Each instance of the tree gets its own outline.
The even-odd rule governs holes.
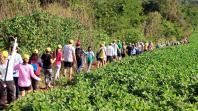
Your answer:
[[[96,22],[96,27],[98,27],[105,30],[110,35],[111,35],[116,32],[123,29],[129,29],[133,27],[136,27],[141,24],[141,18],[142,10],[141,1],[137,0],[110,0],[112,1],[105,0],[101,0],[99,1],[95,1],[95,5],[94,6]]]

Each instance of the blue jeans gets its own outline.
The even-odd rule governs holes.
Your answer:
[[[81,59],[77,59],[77,72],[78,74],[81,70],[83,65],[83,60]]]

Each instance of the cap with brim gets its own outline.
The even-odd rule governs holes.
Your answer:
[[[63,47],[60,45],[56,46],[60,49]]]
[[[38,52],[38,49],[34,49],[34,53],[38,54],[39,50]]]
[[[73,44],[75,42],[72,40],[73,39],[69,40],[69,44]]]
[[[45,51],[51,52],[51,48],[49,47],[45,49],[47,50]]]
[[[28,54],[24,54],[23,57],[23,59],[27,59],[25,60],[29,59],[30,56]]]

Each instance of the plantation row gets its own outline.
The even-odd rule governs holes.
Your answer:
[[[129,57],[121,61],[110,64],[103,68],[91,73],[77,75],[73,81],[68,82],[64,80],[59,81],[60,87],[51,90],[47,92],[40,92],[29,95],[11,104],[8,109],[13,111],[22,110],[26,110],[30,111],[35,110],[108,110],[176,110],[188,110],[192,111],[198,109],[198,81],[198,63],[197,65],[198,57],[198,38],[195,37],[198,36],[198,32],[194,32],[196,33],[192,34],[191,41],[189,45],[184,45],[173,47],[169,47],[165,49],[156,50],[152,52],[148,52],[142,55],[133,57]]]

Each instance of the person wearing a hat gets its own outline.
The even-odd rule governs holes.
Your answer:
[[[55,52],[55,56],[56,60],[55,63],[56,67],[55,80],[59,79],[60,75],[61,64],[62,60],[62,46],[60,45],[58,45],[56,50]]]
[[[104,44],[100,44],[100,48],[98,52],[98,66],[97,64],[98,68],[99,68],[103,66],[104,66],[105,62],[106,53],[105,52],[105,48]]]
[[[0,107],[3,106],[3,107],[6,106],[7,102],[8,104],[11,103],[13,100],[14,102],[15,96],[15,86],[13,78],[14,66],[14,61],[16,53],[17,41],[17,39],[15,39],[15,41],[13,45],[12,51],[9,57],[9,53],[6,51],[2,51],[0,55],[0,82],[1,80],[0,84],[1,88],[0,86]]]
[[[83,56],[84,52],[82,48],[81,47],[80,41],[79,40],[76,44],[75,55],[76,55],[77,69],[77,73],[81,73],[80,72],[83,66]]]
[[[52,65],[55,61],[55,58],[54,60],[51,54],[51,48],[47,47],[49,48],[46,48],[46,52],[41,56],[41,58],[43,65],[42,67],[44,72],[45,77],[45,81],[46,89],[49,88],[51,88],[53,86],[51,85],[53,73],[52,69]]]
[[[38,53],[39,53],[38,49],[35,49],[32,54],[29,60],[29,64],[31,64],[32,65],[34,70],[34,74],[38,77],[40,76],[41,66],[42,68],[42,63],[41,58],[40,58]],[[38,88],[38,81],[36,79],[32,78],[31,77],[32,83],[33,92],[35,92]]]
[[[67,75],[68,80],[74,79],[73,78],[73,66],[76,61],[75,50],[74,46],[73,45],[74,41],[73,43],[73,40],[70,40],[68,45],[66,45],[63,47],[63,51],[64,65],[64,75]],[[69,70],[69,73],[67,73],[67,70]]]
[[[112,45],[114,49],[113,54],[113,59],[116,60],[118,59],[118,54],[119,48],[116,42],[116,40],[114,40]]]
[[[30,57],[28,54],[24,54],[23,57],[23,63],[21,64],[16,65],[14,68],[14,69],[19,71],[19,77],[18,82],[20,93],[20,94],[22,97],[25,96],[26,90],[28,94],[29,93],[31,92],[31,77],[39,81],[40,80],[42,80],[34,74],[32,65],[28,64],[29,60],[29,56]]]
[[[13,78],[13,74],[14,60],[14,54],[15,54],[13,50],[12,56],[11,56],[8,58],[9,55],[7,51],[2,51],[0,57],[0,87],[1,85],[0,90],[0,107],[4,107],[8,102],[8,104],[12,102],[13,100],[14,102],[15,96],[15,86]],[[7,101],[7,103],[5,102]]]
[[[107,47],[106,56],[107,54],[107,62],[111,63],[112,61],[113,63],[113,54],[114,50],[111,42]]]
[[[91,46],[89,46],[87,52],[85,52],[87,63],[87,73],[90,72],[92,65],[92,64],[94,60],[94,56],[95,56],[93,51],[92,50]]]

